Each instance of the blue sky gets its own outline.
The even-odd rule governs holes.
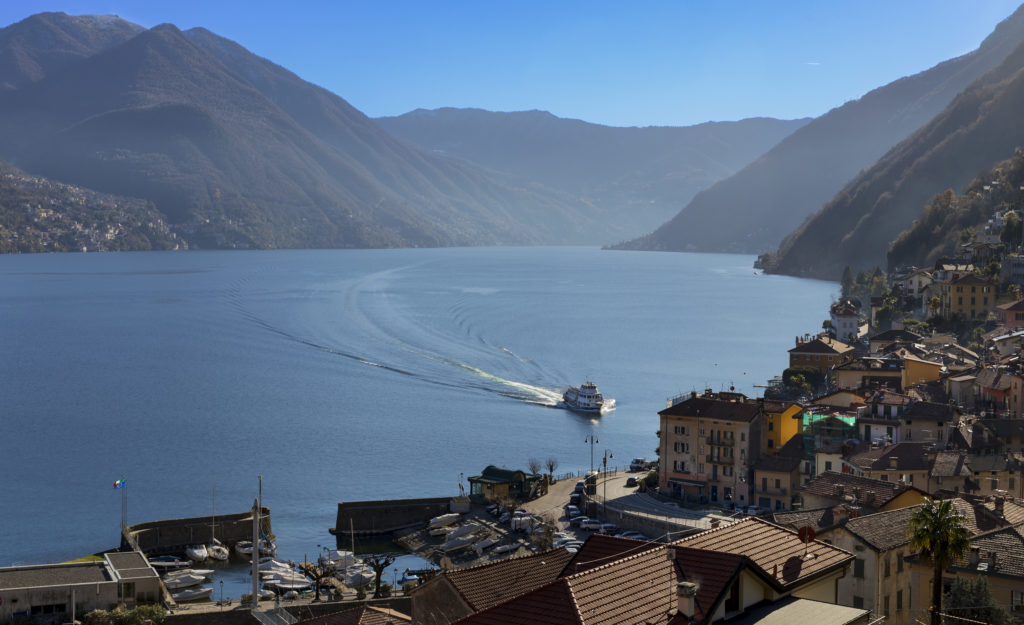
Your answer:
[[[617,126],[681,125],[764,116],[783,118],[816,116],[887,83],[974,49],[1019,3],[1007,0],[693,1],[630,3],[619,2],[519,1],[515,2],[369,1],[276,2],[224,0],[4,0],[0,5],[0,25],[8,25],[40,11],[115,14],[149,28],[167,21],[185,29],[201,25],[331,90],[370,116],[400,114],[416,108],[473,107],[502,111],[542,109],[560,116]]]

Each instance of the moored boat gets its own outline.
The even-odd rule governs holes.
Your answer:
[[[200,544],[196,545],[188,545],[185,550],[185,555],[191,560],[200,562],[208,559],[209,555],[205,545]]]
[[[177,593],[173,593],[172,597],[176,602],[191,601],[209,598],[213,591],[213,587],[204,587],[200,588],[189,588]]]
[[[207,552],[209,557],[215,560],[224,561],[229,559],[230,553],[228,549],[222,545],[218,544],[211,544],[206,546]]]
[[[163,580],[164,585],[171,590],[186,588],[199,585],[206,580],[206,575],[201,575],[193,574],[189,573],[170,577]]]

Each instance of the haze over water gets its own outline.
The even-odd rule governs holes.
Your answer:
[[[458,494],[458,477],[476,474],[488,464],[524,469],[528,458],[558,458],[560,472],[590,468],[589,433],[597,433],[596,463],[608,448],[619,466],[634,456],[655,457],[657,413],[670,395],[706,387],[760,394],[757,385],[784,370],[794,335],[819,330],[836,284],[755,274],[749,256],[610,252],[589,248],[470,248],[462,249],[29,255],[0,257],[0,456],[5,461],[0,484],[0,565],[67,560],[117,545],[121,498],[111,485],[121,477],[128,482],[128,523],[211,514],[211,476],[216,475],[216,511],[226,513],[249,509],[261,476],[281,555],[296,559],[334,541],[326,529],[334,525],[337,501]],[[590,378],[618,407],[600,419],[590,419],[552,407],[566,386]]]

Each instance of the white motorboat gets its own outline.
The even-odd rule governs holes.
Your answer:
[[[202,569],[189,568],[170,572],[169,572],[164,575],[164,580],[183,575],[199,575],[205,578],[214,573],[214,569]]]
[[[274,588],[279,592],[286,593],[290,591],[300,591],[310,588],[312,584],[309,580],[295,581],[279,581],[270,580],[263,582],[266,586]]]
[[[294,570],[294,562],[279,560],[273,557],[267,557],[265,558],[261,558],[258,564],[258,570],[263,571],[268,571],[283,570],[290,571]]]
[[[585,413],[593,413],[600,414],[604,408],[609,408],[614,404],[614,400],[605,401],[602,394],[598,390],[595,383],[588,380],[579,386],[570,386],[563,394],[563,401],[565,406],[572,410]]]
[[[363,564],[356,564],[345,569],[344,573],[338,575],[348,587],[356,588],[371,583],[375,580],[376,575],[372,568]]]
[[[253,552],[252,541],[246,540],[236,542],[235,548],[236,553],[245,558],[250,558]],[[276,543],[266,540],[259,541],[259,554],[262,556],[273,556],[276,552]]]
[[[450,539],[440,546],[441,550],[446,551],[452,551],[466,547],[472,544],[476,541],[476,537],[471,535],[465,535]]]
[[[456,528],[447,534],[447,539],[450,540],[471,534],[483,528],[477,523],[470,522]]]
[[[164,585],[169,589],[173,590],[177,589],[186,588],[199,585],[206,580],[206,575],[187,574],[170,577],[163,580]]]
[[[209,598],[213,591],[213,587],[204,587],[200,588],[190,588],[177,593],[172,594],[172,598],[177,602],[191,601]]]
[[[199,545],[188,545],[185,550],[185,555],[191,560],[199,562],[206,560],[209,556],[205,545],[197,544]]]
[[[428,529],[435,529],[451,525],[457,522],[460,516],[458,513],[451,513],[440,515],[431,519],[428,524]]]
[[[488,537],[474,544],[473,547],[478,553],[480,553],[485,549],[489,548],[500,541],[496,538],[492,537]]]
[[[268,573],[261,573],[261,579],[264,584],[291,583],[304,583],[309,584],[309,580],[303,574],[296,572],[275,571]]]
[[[357,563],[357,559],[352,551],[338,550],[332,550],[328,552],[328,556],[333,563],[340,568],[347,568],[347,567]]]
[[[276,594],[275,592],[269,589],[259,589],[258,594],[260,600],[271,600],[275,598]],[[243,593],[241,596],[241,600],[243,604],[250,602],[252,597],[251,593]]]

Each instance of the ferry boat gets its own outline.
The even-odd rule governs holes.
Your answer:
[[[598,390],[596,384],[588,380],[579,386],[571,386],[563,393],[563,400],[566,407],[572,410],[589,413],[601,413],[606,404],[602,395]]]

